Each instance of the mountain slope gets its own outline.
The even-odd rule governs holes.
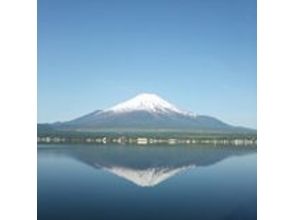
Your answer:
[[[177,148],[159,145],[152,147],[142,148],[129,145],[119,146],[103,145],[98,148],[85,148],[82,146],[78,146],[74,148],[69,147],[59,148],[54,148],[50,149],[51,154],[64,155],[96,169],[102,169],[115,175],[125,179],[141,187],[151,187],[159,184],[180,173],[184,172],[188,169],[207,167],[220,162],[227,158],[255,153],[257,148],[253,147],[239,147],[237,151],[234,146],[218,146],[210,145],[200,146],[193,148],[183,145],[179,145]],[[37,153],[48,152],[45,150],[40,149]]]
[[[182,110],[154,94],[148,94],[144,93],[122,103],[120,103],[112,107],[105,110],[99,110],[73,120],[63,123],[59,123],[54,126],[56,129],[86,131],[123,129],[126,130],[157,130],[159,129],[177,131],[185,131],[218,132],[252,132],[252,130],[244,128],[232,126],[210,116],[198,115]]]

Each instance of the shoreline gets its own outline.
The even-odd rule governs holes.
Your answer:
[[[199,144],[203,144],[226,145],[257,145],[257,137],[236,137],[238,138],[230,137],[211,137],[207,138],[203,137],[181,138],[170,137],[172,138],[164,137],[146,137],[142,136],[136,137],[121,136],[113,137],[102,136],[90,137],[73,137],[55,136],[46,136],[37,136],[37,144],[117,144],[121,145],[125,144],[146,145],[150,145],[165,144],[169,145],[184,144],[188,145]]]

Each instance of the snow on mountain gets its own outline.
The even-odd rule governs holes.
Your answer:
[[[166,101],[157,95],[156,94],[144,93],[143,93],[138,95],[133,98],[126,101],[118,104],[108,109],[104,110],[104,112],[110,111],[116,113],[122,113],[136,111],[146,111],[152,113],[172,113],[170,112],[187,115],[191,114],[191,113],[181,110],[174,105]]]
[[[126,131],[143,130],[155,130],[162,129],[172,131],[187,131],[187,130],[195,132],[197,131],[202,132],[251,132],[251,130],[235,127],[225,123],[213,117],[202,115],[198,115],[182,110],[155,94],[142,93],[126,101],[104,110],[98,110],[66,122],[53,125],[54,129],[64,130],[87,131],[91,131],[102,130],[106,131],[111,130],[122,130]]]
[[[143,170],[132,169],[130,168],[119,167],[103,168],[105,170],[116,175],[129,181],[139,186],[144,187],[152,187],[157,185],[177,174],[187,169],[195,167],[195,165],[191,165],[191,166],[175,168],[174,169],[168,168],[150,168]]]

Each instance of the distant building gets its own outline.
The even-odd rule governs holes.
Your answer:
[[[176,139],[168,139],[168,144],[176,144]]]
[[[146,138],[137,138],[137,144],[147,144],[148,143],[148,139]]]

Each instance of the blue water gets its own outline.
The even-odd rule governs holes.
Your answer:
[[[142,219],[217,220],[256,220],[256,146],[250,146],[139,146],[117,145],[38,145],[38,220],[65,220],[110,220],[115,219],[138,220]]]

